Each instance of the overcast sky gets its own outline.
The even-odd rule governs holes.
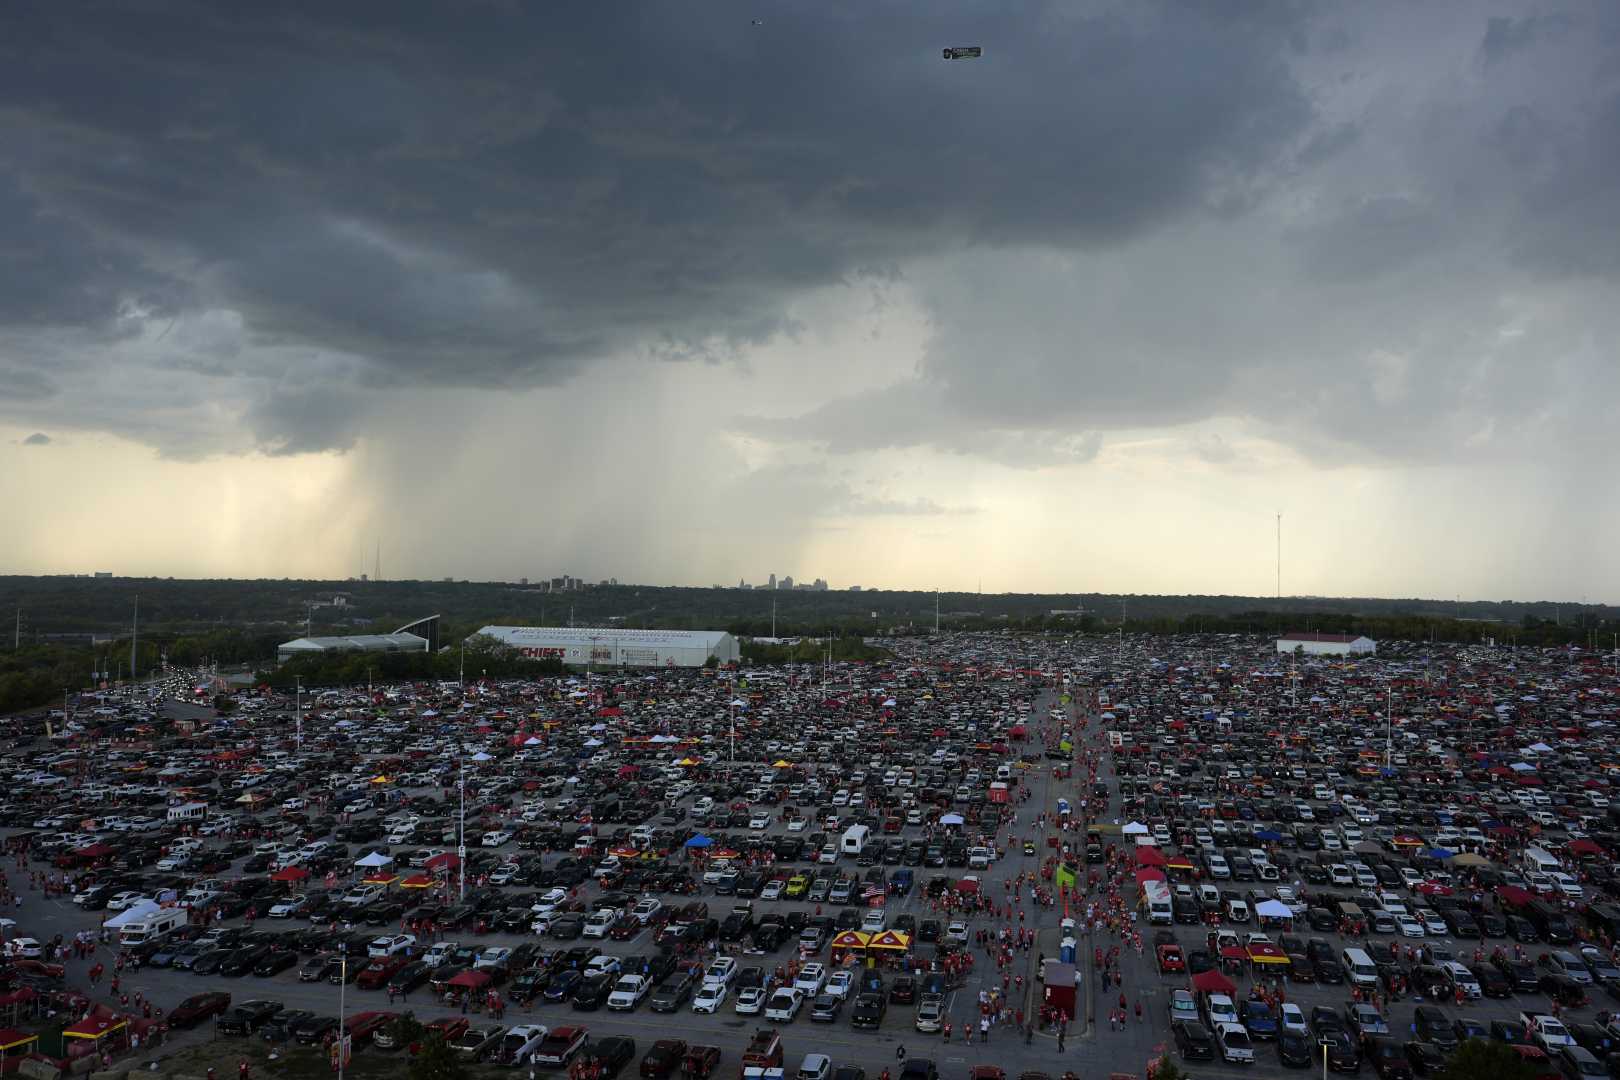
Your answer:
[[[1620,402],[1620,5],[1612,3],[1007,2],[388,3],[16,2],[6,8],[0,56],[0,571],[340,577],[370,570],[380,540],[384,577],[581,577],[698,585],[784,573],[843,586],[1271,594],[1276,587],[1276,514],[1283,514],[1283,593],[1617,599],[1616,407]],[[947,45],[983,45],[982,60],[943,61]]]

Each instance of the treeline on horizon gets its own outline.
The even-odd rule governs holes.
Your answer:
[[[882,652],[860,642],[863,637],[927,634],[934,628],[935,593],[911,591],[811,592],[602,585],[553,594],[502,583],[226,581],[5,577],[0,586],[0,714],[36,707],[92,685],[92,673],[105,670],[127,678],[133,597],[140,595],[139,670],[148,675],[166,657],[172,664],[257,670],[273,684],[354,685],[373,679],[454,679],[461,673],[457,643],[489,624],[604,625],[660,629],[725,629],[741,637],[834,637],[834,659],[880,659]],[[1289,631],[1365,634],[1376,639],[1610,648],[1620,634],[1620,608],[1553,604],[1374,599],[1210,597],[944,593],[939,596],[940,629],[1027,632],[1186,634],[1273,634]],[[277,667],[276,645],[296,636],[388,632],[431,613],[441,615],[439,654],[339,654],[308,657]],[[819,662],[824,646],[808,641],[797,645],[745,644],[744,657],[749,663]],[[536,664],[499,653],[486,643],[476,670],[499,676],[541,670]],[[347,594],[348,606],[307,610],[306,603],[336,594]],[[14,643],[5,615],[21,610],[20,649]],[[469,649],[466,672],[473,678],[475,654]],[[92,635],[108,638],[92,646],[82,639]]]

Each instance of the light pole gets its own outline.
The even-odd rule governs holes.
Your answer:
[[[462,752],[460,757],[458,782],[460,805],[458,823],[458,845],[457,849],[458,869],[458,885],[459,901],[464,902],[465,896],[465,862],[466,858],[465,837],[465,748],[464,743],[461,748]]]
[[[349,1046],[348,1035],[344,1028],[345,994],[347,981],[346,966],[347,940],[339,942],[338,946],[340,962],[340,996],[338,1018],[339,1025],[335,1042],[335,1048],[337,1056],[337,1077],[341,1080],[344,1074],[345,1060]]]
[[[1392,696],[1393,678],[1386,680],[1386,744],[1385,769],[1391,768],[1392,754],[1392,725],[1393,719]]]
[[[302,718],[301,695],[301,676],[295,676],[296,727],[295,744],[296,751],[301,755],[302,745]]]

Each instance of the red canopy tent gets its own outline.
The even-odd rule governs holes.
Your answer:
[[[1138,866],[1161,867],[1166,864],[1166,857],[1155,847],[1144,845],[1138,845],[1133,852]]]
[[[1236,987],[1232,981],[1215,969],[1210,969],[1194,975],[1191,980],[1192,988],[1196,991],[1208,993],[1234,994]]]
[[[291,883],[306,880],[310,875],[308,871],[301,867],[295,865],[286,867],[270,875],[270,880],[278,882],[286,882]]]
[[[1495,892],[1503,900],[1510,904],[1517,905],[1527,904],[1533,900],[1533,896],[1528,890],[1515,886],[1501,885],[1496,887]]]

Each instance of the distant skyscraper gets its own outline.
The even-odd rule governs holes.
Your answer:
[[[793,578],[790,576],[785,576],[781,581],[779,588],[786,590],[790,590],[794,588]]]
[[[773,590],[778,587],[776,575],[772,572],[768,579],[767,588]]]

